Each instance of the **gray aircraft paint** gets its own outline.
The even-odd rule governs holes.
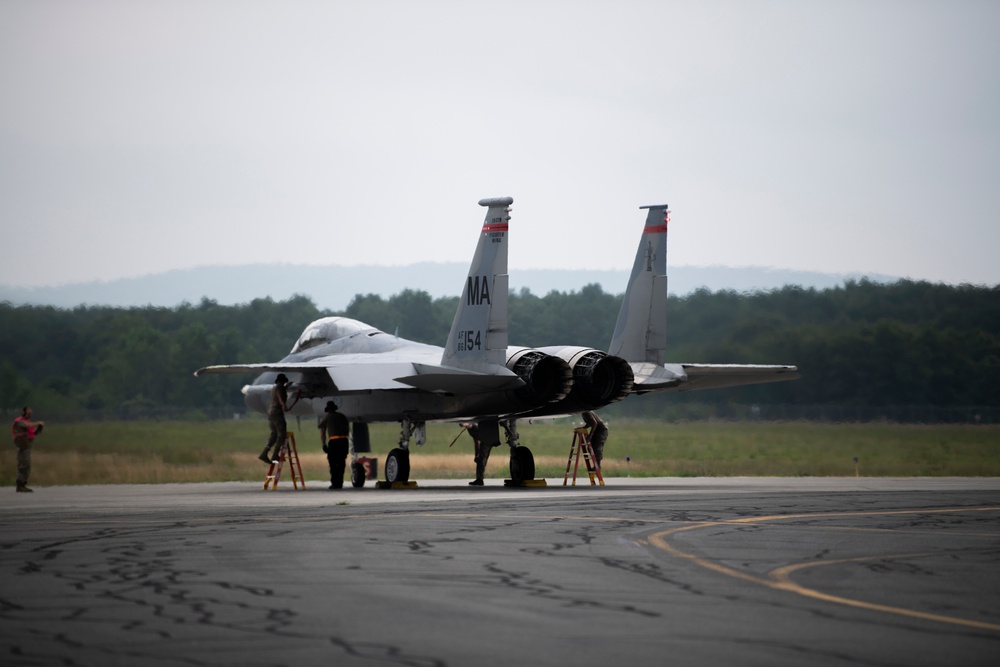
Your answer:
[[[641,206],[648,212],[625,294],[608,351],[612,355],[619,356],[630,362],[644,362],[663,366],[666,346],[666,317],[667,283],[666,266],[667,232],[669,214],[667,205]]]
[[[490,373],[495,366],[503,367],[505,363],[508,334],[508,231],[512,198],[481,199],[479,204],[488,208],[480,238],[459,303],[441,361],[442,365]]]
[[[799,377],[796,367],[783,365],[665,363],[668,288],[666,262],[669,215],[668,204],[639,207],[648,210],[632,270],[609,348],[609,354],[621,357],[629,362],[634,376],[633,393],[710,389],[791,380]]]

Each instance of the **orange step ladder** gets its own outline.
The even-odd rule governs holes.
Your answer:
[[[566,486],[572,466],[572,485],[576,486],[577,475],[581,454],[584,460],[590,480],[591,485],[596,485],[598,479],[601,486],[605,485],[602,474],[593,449],[588,437],[588,427],[574,428],[574,435],[565,472],[563,485]]]
[[[294,487],[298,491],[300,483],[302,491],[306,488],[295,440],[294,433],[287,432],[285,442],[279,451],[277,461],[272,461],[265,479],[263,489],[268,490],[270,484],[272,490],[276,490],[282,471],[283,466],[287,458]]]

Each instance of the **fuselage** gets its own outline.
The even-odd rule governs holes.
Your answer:
[[[440,366],[444,348],[399,338],[351,318],[332,317],[315,321],[307,327],[288,355],[275,365],[287,366],[305,362],[318,364],[314,370],[299,373],[284,371],[290,380],[289,403],[293,402],[295,394],[301,389],[302,397],[289,412],[295,415],[322,415],[328,400],[334,400],[343,414],[353,421],[368,422],[397,421],[404,415],[415,421],[450,419],[475,419],[485,414],[494,415],[517,412],[521,405],[509,391],[454,394],[421,390],[396,382],[390,377],[374,378],[390,369],[399,377],[414,374],[414,365]],[[247,408],[259,412],[267,412],[272,387],[278,372],[268,370],[243,389]],[[384,386],[354,391],[338,387],[331,374],[322,366],[325,362],[357,377],[366,377],[368,387]]]

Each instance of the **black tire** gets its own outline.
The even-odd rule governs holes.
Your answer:
[[[351,466],[351,482],[353,487],[360,488],[365,485],[366,477],[364,465],[360,463],[353,463]]]
[[[535,467],[532,453],[527,447],[519,446],[512,450],[509,467],[512,481],[519,483],[534,479],[535,473]]]
[[[399,448],[394,448],[389,454],[386,461],[385,468],[386,481],[391,484],[396,482],[400,482],[404,483],[408,481],[409,471],[409,456],[406,450]]]

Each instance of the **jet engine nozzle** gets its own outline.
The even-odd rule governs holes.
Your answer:
[[[580,410],[593,410],[618,401],[626,397],[631,390],[634,382],[633,372],[629,364],[623,359],[592,348],[568,347],[556,347],[552,348],[541,348],[542,352],[558,357],[566,361],[572,370],[573,386],[566,400],[572,408]]]
[[[573,385],[573,375],[568,363],[559,357],[552,356],[531,348],[508,348],[507,367],[525,382],[524,386],[510,393],[527,408],[536,407],[564,399],[570,392]]]

